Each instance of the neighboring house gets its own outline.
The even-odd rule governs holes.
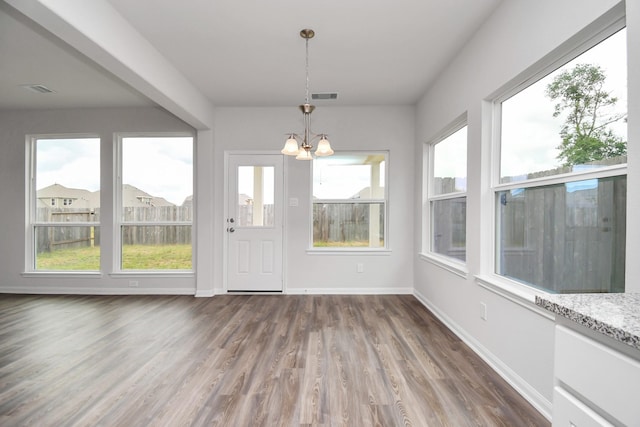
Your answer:
[[[174,204],[161,197],[155,197],[129,184],[124,184],[123,189],[123,206],[128,207],[146,207],[144,206],[158,207],[175,206]]]
[[[93,192],[84,189],[68,188],[62,185],[56,183],[37,191],[38,207],[60,208],[89,209],[94,209],[99,207],[100,196],[99,191]]]
[[[93,192],[83,189],[68,188],[59,184],[54,184],[37,191],[38,207],[61,208],[95,209],[100,207],[100,191]],[[162,197],[155,197],[136,187],[128,184],[123,185],[123,206],[128,207],[147,207],[145,206],[157,207],[176,206]],[[184,201],[191,203],[191,196]]]

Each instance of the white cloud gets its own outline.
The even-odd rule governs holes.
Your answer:
[[[185,198],[193,194],[193,166],[192,162],[193,152],[192,138],[148,138],[123,138],[123,171],[122,175],[123,183],[132,185],[156,197],[162,197],[174,204],[178,205],[182,204]]]
[[[99,138],[83,138],[81,139],[42,139],[37,141],[36,172],[36,185],[38,190],[56,183],[71,188],[80,188],[95,191],[100,189],[100,159],[99,155],[100,143]]]
[[[193,146],[191,137],[165,137],[163,138],[125,138],[123,144],[123,182],[134,186],[156,197],[162,197],[178,206],[189,196],[193,194]],[[85,138],[83,139],[46,139],[38,140],[37,145],[36,185],[38,189],[57,183],[66,187],[84,189],[95,191],[100,189],[100,142],[98,138]]]

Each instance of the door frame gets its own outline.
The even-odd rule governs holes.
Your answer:
[[[261,294],[287,294],[287,235],[288,235],[286,226],[288,214],[287,210],[288,204],[284,204],[288,197],[288,156],[284,156],[279,150],[224,150],[224,172],[223,195],[223,216],[221,222],[221,231],[225,237],[223,240],[223,263],[222,267],[223,273],[223,292],[226,294],[230,292],[228,288],[228,270],[229,254],[228,233],[226,229],[228,226],[226,220],[229,216],[229,158],[233,155],[246,155],[250,156],[271,155],[278,155],[283,157],[282,182],[282,206],[282,292],[254,292]],[[253,292],[242,292],[246,294],[250,294]]]

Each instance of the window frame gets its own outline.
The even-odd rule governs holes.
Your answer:
[[[94,222],[81,222],[77,221],[59,222],[37,222],[37,210],[38,206],[36,174],[37,170],[37,141],[42,140],[49,140],[62,139],[66,140],[83,139],[98,139],[99,153],[101,153],[102,140],[99,134],[89,133],[57,133],[55,134],[27,134],[25,138],[26,144],[26,154],[25,228],[25,243],[24,270],[23,275],[27,277],[31,275],[49,275],[59,277],[100,277],[103,268],[101,255],[98,270],[48,270],[36,268],[37,254],[36,255],[37,246],[36,241],[37,235],[36,228],[58,226],[65,227],[90,227],[103,228],[102,221]],[[59,198],[50,198],[50,207],[55,208],[60,207]],[[102,167],[102,161],[100,157],[98,162]],[[100,188],[102,191],[102,182]]]
[[[604,16],[597,20],[515,79],[488,99],[491,135],[490,140],[491,157],[490,197],[484,200],[491,203],[491,243],[482,246],[487,250],[482,264],[484,273],[475,277],[481,286],[499,293],[505,291],[519,299],[532,300],[536,294],[552,294],[548,289],[499,274],[500,246],[498,201],[499,193],[516,189],[539,188],[556,184],[563,184],[592,179],[608,178],[627,175],[627,163],[617,164],[590,170],[582,170],[566,173],[501,183],[501,157],[502,103],[536,83],[551,73],[577,58],[609,37],[626,28],[626,18],[622,9],[613,16]]]
[[[466,261],[439,253],[434,250],[434,223],[435,217],[433,213],[434,202],[464,198],[466,204],[468,188],[464,191],[455,191],[436,194],[435,189],[435,146],[444,141],[452,135],[466,127],[467,131],[467,144],[466,177],[468,177],[468,147],[469,135],[467,114],[466,112],[453,121],[429,141],[423,144],[423,186],[426,190],[423,195],[422,218],[423,231],[422,236],[422,249],[420,255],[422,259],[426,260],[465,278],[468,273]],[[467,245],[465,235],[465,255]],[[468,225],[468,220],[465,216],[465,221]]]
[[[352,255],[361,254],[386,254],[390,253],[389,235],[389,181],[390,155],[390,150],[348,150],[344,151],[336,151],[333,156],[366,155],[384,155],[385,159],[384,182],[384,199],[313,199],[314,181],[314,163],[315,159],[311,161],[310,176],[310,206],[309,247],[305,253],[312,254],[348,254]],[[333,204],[381,203],[384,214],[384,246],[376,247],[318,247],[314,246],[314,211],[313,206],[320,203]]]
[[[113,263],[111,276],[135,277],[140,276],[153,277],[190,275],[195,272],[196,252],[196,200],[195,196],[196,188],[196,138],[193,133],[185,132],[144,132],[126,133],[114,133],[114,163],[113,218],[113,231],[112,235],[113,247],[112,257]],[[141,221],[123,221],[122,217],[123,211],[123,188],[124,184],[122,179],[123,171],[123,141],[127,138],[192,138],[192,171],[193,207],[191,221],[163,221],[159,222]],[[122,262],[122,227],[131,225],[142,226],[191,226],[191,269],[122,269]]]

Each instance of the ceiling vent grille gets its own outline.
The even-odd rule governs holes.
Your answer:
[[[312,95],[312,99],[315,100],[333,100],[337,99],[338,95],[338,93],[313,93]]]

